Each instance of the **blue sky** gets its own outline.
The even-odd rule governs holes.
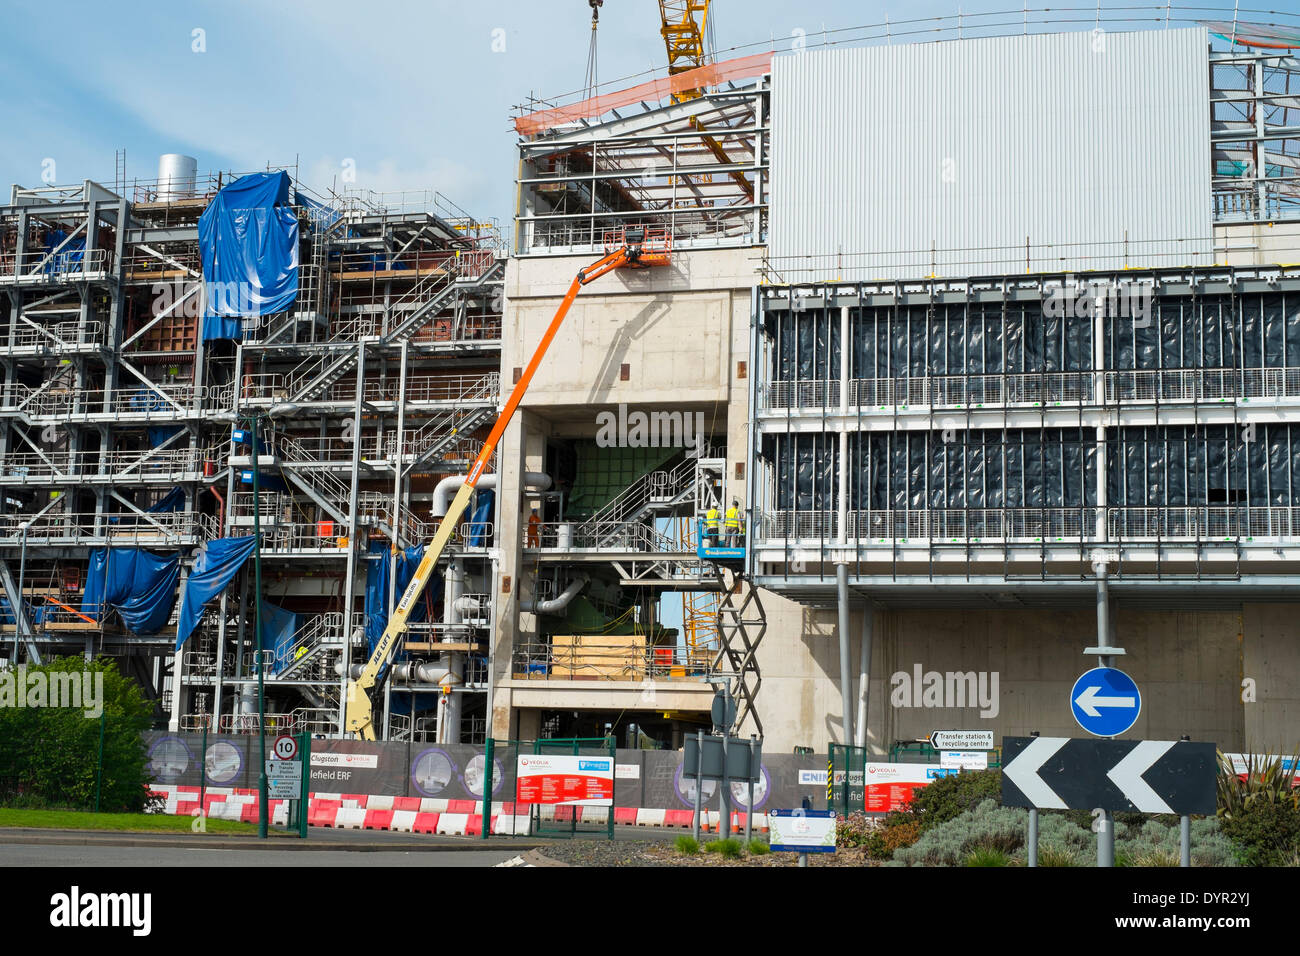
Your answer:
[[[39,4],[7,4],[3,16],[10,43],[0,64],[4,137],[0,137],[0,184],[38,185],[47,159],[59,183],[113,179],[115,149],[126,148],[128,179],[153,180],[160,153],[181,152],[198,157],[200,170],[231,169],[240,172],[297,162],[302,180],[317,188],[331,185],[349,159],[355,162],[357,186],[376,189],[437,189],[477,216],[507,219],[512,213],[514,165],[511,107],[532,92],[550,96],[580,87],[585,73],[590,13],[585,0],[482,0],[476,3],[317,0],[306,2],[113,3],[52,0]],[[890,19],[956,14],[958,2],[714,0],[715,33],[718,49],[757,42],[788,49],[792,30],[819,31]],[[602,82],[666,65],[655,0],[606,0],[601,15],[599,62]],[[960,3],[964,11],[1007,9],[1005,0]],[[194,30],[202,30],[204,52],[195,52]]]

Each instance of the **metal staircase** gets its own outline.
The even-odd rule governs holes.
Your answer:
[[[408,456],[412,456],[411,462],[403,467],[411,471],[462,440],[462,433],[470,431],[496,416],[495,403],[468,408],[458,407],[432,419],[417,430],[404,430],[399,444],[397,435],[391,436],[388,444],[389,458],[399,463]]]
[[[343,624],[344,616],[342,612],[328,612],[311,617],[306,624],[299,628],[292,645],[284,650],[276,662],[282,666],[275,679],[288,679],[304,675],[332,651],[337,652],[343,645]]]

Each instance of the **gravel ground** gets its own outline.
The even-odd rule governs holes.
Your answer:
[[[691,856],[678,852],[671,844],[660,841],[618,841],[575,839],[549,841],[537,851],[545,857],[558,863],[574,866],[647,866],[656,867],[679,866],[797,866],[798,855],[793,853],[772,853],[761,856],[745,855],[736,860],[725,860],[717,854],[703,852],[703,845],[698,854]],[[826,866],[875,866],[860,848],[840,849],[835,854],[809,854],[809,867]]]

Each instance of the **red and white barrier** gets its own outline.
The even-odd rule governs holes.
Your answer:
[[[482,801],[334,793],[313,793],[309,795],[308,822],[311,826],[464,836],[482,834]],[[258,819],[258,793],[254,790],[210,787],[202,794],[204,817],[257,823]],[[613,808],[615,824],[649,827],[691,828],[693,815],[691,810],[655,808],[619,808]],[[529,825],[527,805],[492,801],[489,822],[492,834],[527,835]],[[185,816],[199,815],[200,787],[155,785],[150,790],[164,799],[164,813]],[[608,807],[541,806],[540,818],[549,822],[605,823],[608,818]],[[280,826],[288,823],[288,800],[270,799],[271,822]],[[717,832],[719,828],[719,813],[705,810],[701,822],[705,830]],[[744,812],[732,812],[731,833],[744,832]],[[767,831],[766,814],[755,813],[752,822],[753,832]]]

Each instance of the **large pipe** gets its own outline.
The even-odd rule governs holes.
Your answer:
[[[443,479],[435,487],[431,509],[431,516],[436,517],[445,516],[450,505],[451,496],[466,482],[466,475],[454,475]],[[551,487],[552,479],[547,474],[533,472],[524,472],[524,489],[533,493],[545,491]],[[499,474],[488,474],[480,477],[476,484],[477,490],[492,490],[497,488]]]
[[[440,683],[449,674],[449,669],[443,665],[425,663],[421,664],[399,663],[391,666],[391,678],[397,681],[423,683]],[[350,669],[350,677],[355,680],[360,677],[365,664],[351,664]],[[341,675],[342,669],[342,660],[335,662],[334,672]]]
[[[848,745],[853,739],[853,713],[851,705],[852,691],[852,680],[850,672],[850,651],[848,585],[848,567],[846,563],[841,563],[836,566],[837,585],[840,676],[844,731],[843,742]]]
[[[563,611],[571,601],[589,581],[589,576],[584,574],[573,580],[561,594],[555,598],[538,602],[529,599],[521,600],[519,605],[520,611],[537,614],[550,614]]]
[[[869,603],[864,606],[860,653],[858,709],[854,741],[857,746],[866,748],[867,744],[867,728],[869,701],[869,680],[873,647],[874,627],[874,607]]]

